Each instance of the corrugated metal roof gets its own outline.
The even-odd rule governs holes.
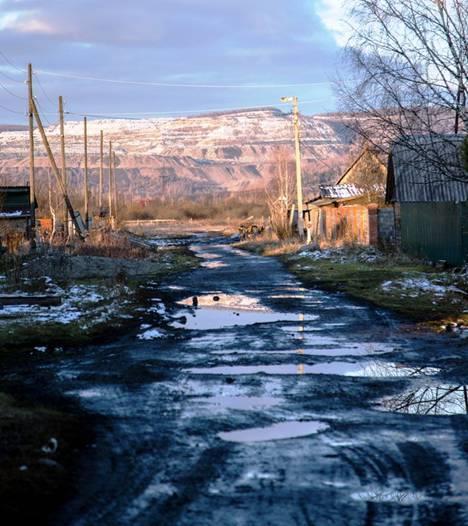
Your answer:
[[[342,185],[326,185],[320,186],[320,198],[347,198],[359,196],[363,195],[365,193],[364,189],[358,187],[352,184],[346,184]]]
[[[409,138],[403,137],[393,145],[389,160],[387,190],[387,201],[406,202],[462,202],[468,200],[468,173],[463,168],[461,157],[461,148],[465,135],[428,135]]]

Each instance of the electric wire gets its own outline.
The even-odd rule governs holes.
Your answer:
[[[89,113],[91,112],[83,113],[70,111],[65,113],[70,115],[81,116],[86,116],[96,118],[110,118],[134,120],[140,120],[139,118],[131,117],[136,115],[143,116],[163,116],[193,114],[207,114],[212,113],[257,110],[272,110],[277,109],[276,106],[290,106],[290,103],[280,103],[277,104],[239,107],[207,108],[195,110],[178,110],[163,112],[123,112]],[[322,102],[329,99],[322,98],[320,99],[316,99],[300,101],[301,106],[302,105],[314,104],[318,102]]]
[[[84,80],[96,82],[102,82],[118,84],[138,85],[143,86],[182,88],[207,89],[270,89],[281,88],[304,87],[310,87],[320,85],[331,85],[332,81],[323,81],[300,83],[278,84],[209,84],[187,83],[158,82],[148,81],[135,81],[123,79],[117,79],[89,76],[48,71],[40,69],[36,71],[44,75],[76,80]]]
[[[24,117],[25,113],[24,112],[20,112],[20,111],[13,110],[4,106],[0,104],[0,108],[6,111],[16,114],[23,115]]]
[[[0,87],[6,92],[10,95],[18,99],[26,101],[27,99],[26,97],[22,96],[19,95],[13,92],[2,83],[0,81]]]
[[[53,102],[51,98],[48,94],[43,86],[42,82],[40,80],[39,76],[35,73],[33,73],[34,78],[36,79],[40,89],[46,98],[50,103],[53,107],[55,103]]]
[[[5,53],[0,50],[0,56],[2,56],[5,62],[13,68],[19,72],[24,73],[25,71],[26,70],[17,67],[5,54]]]
[[[0,74],[4,76],[7,80],[20,84],[24,84],[25,82],[26,81],[22,80],[21,81],[10,76],[4,72],[5,71],[0,70]]]

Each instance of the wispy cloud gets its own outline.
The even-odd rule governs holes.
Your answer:
[[[350,32],[350,28],[346,21],[347,7],[346,9],[345,0],[315,0],[315,9],[323,24],[333,36],[337,44],[342,47],[346,45],[351,35]]]

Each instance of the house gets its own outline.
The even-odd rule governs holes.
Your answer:
[[[365,148],[339,179],[336,185],[320,186],[320,195],[306,203],[305,221],[309,239],[314,240],[321,245],[341,245],[346,244],[373,245],[386,244],[391,242],[393,238],[394,221],[392,208],[385,208],[385,186],[387,174],[387,169],[377,152],[369,148]]]
[[[387,175],[387,166],[385,161],[382,157],[381,153],[369,147],[365,147],[360,154],[339,179],[336,186],[352,185],[360,190],[363,194],[367,194],[371,196],[384,196],[385,190]]]
[[[468,261],[468,173],[463,166],[461,155],[464,135],[427,135],[410,138],[404,136],[394,143],[389,158],[386,200],[394,206],[397,238],[403,252],[432,261],[444,261],[453,265],[462,265]]]
[[[9,251],[16,251],[23,240],[28,238],[30,232],[32,215],[30,201],[30,186],[2,186],[0,189],[0,242],[2,246],[6,246]]]

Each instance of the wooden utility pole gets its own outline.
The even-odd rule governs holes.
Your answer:
[[[87,123],[87,118],[85,115],[84,120],[84,217],[86,228],[89,229],[89,200],[88,177],[88,146]]]
[[[45,148],[55,177],[58,185],[61,192],[69,214],[75,227],[75,228],[81,239],[85,239],[85,235],[80,226],[76,218],[75,213],[65,188],[62,178],[51,149],[35,102],[33,98],[32,103],[32,108],[41,136]]]
[[[116,155],[114,151],[113,153],[113,164],[112,162],[113,168],[113,191],[114,211],[114,215],[115,221],[117,224],[118,218],[118,198],[116,180]]]
[[[99,181],[99,190],[98,197],[99,211],[101,214],[103,205],[103,190],[104,156],[104,140],[103,129],[100,132],[100,158]]]
[[[293,104],[293,112],[295,136],[295,147],[296,169],[297,202],[298,220],[298,224],[297,224],[299,236],[302,240],[304,236],[303,205],[302,173],[301,160],[300,133],[300,120],[298,104],[298,97],[294,97]]]
[[[109,189],[108,193],[109,213],[109,217],[112,222],[113,215],[112,196],[113,192],[112,188],[113,172],[112,162],[113,163],[112,141],[109,141]]]
[[[300,119],[298,103],[298,97],[282,97],[281,100],[284,103],[293,103],[293,121],[294,127],[295,149],[296,173],[297,204],[297,214],[298,212],[297,227],[299,236],[302,240],[304,237],[303,202],[302,176],[301,161],[300,130]]]
[[[33,87],[32,80],[33,76],[31,63],[28,66],[28,104],[29,126],[29,162],[30,166],[29,175],[30,197],[30,211],[31,221],[29,234],[31,243],[31,248],[35,249],[35,229],[36,225],[35,216],[35,168],[34,145],[34,125],[33,102]]]
[[[67,176],[66,169],[65,146],[64,116],[63,99],[60,95],[59,100],[60,131],[61,149],[62,178],[64,189],[64,193],[67,194]],[[69,233],[68,230],[68,216],[67,207],[65,203],[63,209],[64,232],[67,237]]]

